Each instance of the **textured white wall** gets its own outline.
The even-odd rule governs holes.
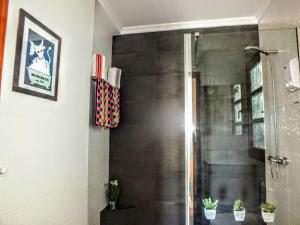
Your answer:
[[[290,49],[290,53],[282,53],[274,57],[275,76],[277,89],[275,97],[277,101],[277,110],[278,133],[279,137],[278,140],[280,155],[282,157],[286,156],[292,159],[292,163],[288,166],[280,169],[280,178],[276,180],[271,179],[270,166],[266,158],[266,170],[267,192],[267,200],[274,203],[278,206],[277,224],[297,224],[288,222],[294,218],[289,216],[291,204],[290,200],[295,200],[299,203],[300,199],[298,194],[300,189],[300,183],[296,178],[300,167],[299,159],[300,155],[298,146],[300,145],[300,137],[299,132],[300,122],[299,105],[295,105],[293,102],[300,98],[300,92],[290,93],[285,89],[283,74],[283,67],[291,59],[297,56],[297,46],[295,29],[271,29],[269,30],[260,30],[260,43],[263,48],[270,49]],[[266,106],[265,110],[266,116],[266,157],[270,155],[275,156],[274,137],[274,112],[272,104],[273,99],[271,74],[269,61],[266,57],[262,57],[264,70],[264,90]],[[294,215],[299,219],[299,215]]]
[[[296,25],[296,24],[300,25],[300,1],[298,0],[272,0],[269,2],[271,2],[269,6],[263,15],[259,22],[259,25],[260,29],[269,28],[288,27],[292,27]]]
[[[90,126],[89,133],[89,180],[88,201],[88,219],[89,225],[99,225],[99,211],[103,209],[107,205],[106,201],[104,184],[108,182],[109,168],[109,129],[106,129],[93,126]],[[113,24],[110,19],[106,14],[100,4],[96,0],[95,14],[94,31],[93,52],[97,52],[102,54],[106,56],[107,67],[111,65],[112,43],[112,35],[118,32]],[[92,120],[93,123],[93,117]]]
[[[278,205],[276,220],[276,224],[286,224],[297,225],[300,221],[300,215],[297,210],[300,206],[300,198],[299,194],[300,188],[299,174],[300,166],[300,153],[299,149],[300,141],[300,106],[293,103],[300,98],[300,90],[293,93],[288,92],[284,85],[283,72],[283,67],[291,59],[298,56],[297,47],[296,31],[295,28],[297,24],[300,25],[300,0],[273,0],[259,23],[260,44],[262,48],[270,49],[289,50],[289,52],[280,53],[274,57],[276,84],[277,91],[275,96],[277,100],[278,126],[279,141],[278,139],[280,156],[282,157],[286,156],[292,160],[289,166],[280,169],[280,176],[278,180],[272,180],[270,173],[270,163],[266,163],[267,200]],[[263,57],[265,95],[266,109],[266,122],[267,138],[266,142],[267,146],[266,156],[271,155],[275,155],[274,140],[274,133],[273,118],[274,112],[271,105],[273,97],[271,89],[271,78],[270,65],[266,57]]]
[[[87,225],[88,155],[88,128],[89,90],[90,80],[89,76],[92,47],[94,15],[94,0],[10,0],[7,32],[0,105],[0,166],[5,166],[9,168],[9,176],[0,178],[0,225]],[[18,15],[19,8],[23,8],[63,38],[62,43],[58,97],[57,102],[47,100],[11,91],[12,86]]]

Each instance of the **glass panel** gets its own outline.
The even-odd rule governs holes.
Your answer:
[[[236,125],[235,128],[235,135],[242,135],[242,125]]]
[[[262,85],[262,81],[256,78],[260,73],[258,63],[260,59],[257,53],[241,54],[246,46],[257,42],[256,38],[246,44],[250,39],[240,37],[242,32],[212,32],[200,33],[190,39],[192,49],[187,48],[186,55],[193,54],[193,60],[187,59],[186,63],[193,63],[185,72],[186,80],[190,77],[195,80],[195,85],[189,85],[187,81],[185,86],[194,88],[193,97],[189,99],[194,101],[193,110],[195,117],[191,114],[191,118],[195,118],[196,129],[189,133],[193,139],[191,148],[186,151],[192,151],[192,159],[189,163],[190,169],[188,175],[189,179],[188,186],[190,201],[188,205],[192,220],[191,225],[203,225],[207,224],[220,225],[231,225],[235,223],[232,210],[235,199],[243,199],[248,213],[244,224],[263,225],[259,208],[260,204],[265,201],[264,163],[255,159],[258,154],[252,154],[252,148],[249,144],[253,139],[252,135],[251,106],[247,107],[250,103],[251,97],[254,93],[250,91],[250,71],[253,65],[256,65],[252,75],[256,88]],[[212,221],[208,220],[205,216],[202,199],[209,197],[215,200],[219,200],[216,219]],[[259,144],[263,146],[263,134],[255,138]]]
[[[236,123],[241,122],[242,122],[242,116],[241,107],[241,103],[238,103],[234,105],[235,117],[235,121]]]
[[[239,84],[237,84],[233,86],[233,90],[234,102],[235,102],[241,99],[241,85]]]
[[[264,103],[263,94],[264,93],[260,92],[255,95],[251,97],[252,105],[252,119],[264,118]]]
[[[265,147],[265,143],[264,138],[265,134],[264,129],[264,123],[256,123],[254,124],[253,125],[253,147],[258,148],[264,149]]]
[[[263,85],[262,72],[262,70],[261,63],[256,64],[253,68],[252,68],[250,72],[251,86],[251,91],[253,91],[257,89]]]

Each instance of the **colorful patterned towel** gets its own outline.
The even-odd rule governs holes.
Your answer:
[[[101,79],[97,79],[97,84],[96,113],[96,125],[99,126],[103,126],[107,128],[113,128],[118,126],[120,119],[120,96],[119,89],[115,87],[114,87],[106,81],[104,79],[100,78]]]

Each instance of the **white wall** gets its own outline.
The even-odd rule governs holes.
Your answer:
[[[89,187],[88,194],[89,198],[88,205],[88,219],[89,225],[99,225],[99,211],[103,209],[107,204],[106,200],[104,184],[108,182],[109,168],[109,129],[106,129],[93,126],[90,126],[89,133]],[[100,53],[106,56],[107,64],[108,68],[111,64],[112,44],[112,35],[117,33],[117,30],[113,24],[110,19],[106,14],[100,4],[96,0],[95,14],[94,31],[93,52]],[[91,123],[94,123],[94,118],[91,118]]]
[[[0,105],[0,166],[5,166],[9,168],[9,176],[0,178],[0,225],[87,225],[88,154],[88,130],[89,94],[90,79],[89,74],[92,49],[94,10],[94,0],[10,0],[7,32]],[[60,76],[57,102],[47,100],[15,92],[12,92],[13,69],[15,52],[18,12],[21,7],[27,11],[62,37],[62,46],[60,66]]]

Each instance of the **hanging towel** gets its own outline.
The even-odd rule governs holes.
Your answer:
[[[122,72],[121,69],[120,69],[113,67],[114,68],[110,68],[108,74],[108,82],[115,87],[119,88],[120,89],[121,73]]]
[[[97,103],[96,105],[97,93],[97,82],[94,81],[96,80],[91,80],[90,87],[90,113],[89,122],[91,126],[93,126],[95,125],[96,109]]]
[[[97,78],[101,78],[105,80],[107,80],[107,76],[105,66],[105,56],[104,56],[100,54],[93,54],[92,65],[92,76],[96,76]]]
[[[102,126],[108,128],[113,128],[118,126],[120,119],[120,98],[119,89],[116,88],[106,81],[104,79],[100,78],[101,79],[97,79],[97,88],[96,109],[96,125],[98,126]]]
[[[117,87],[113,87],[112,85],[112,89],[111,94],[112,94],[111,101],[111,121],[112,127],[117,127],[120,121],[120,96],[119,89]]]

